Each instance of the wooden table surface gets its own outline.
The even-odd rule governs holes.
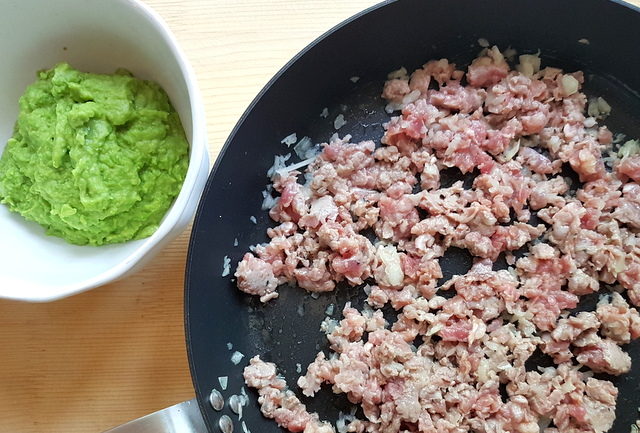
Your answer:
[[[42,304],[0,301],[0,432],[15,433],[96,433],[194,396],[186,355],[183,324],[183,278],[189,233],[188,229],[140,272],[121,281],[57,302]],[[210,154],[213,161],[238,118],[270,77],[296,53],[319,35],[344,19],[377,2],[367,0],[144,0],[167,21],[195,70],[204,99],[207,116]],[[632,0],[633,4],[640,5],[640,0]]]

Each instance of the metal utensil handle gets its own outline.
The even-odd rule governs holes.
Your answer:
[[[192,399],[150,414],[134,420],[104,432],[105,433],[207,433],[206,427],[198,406],[196,399]]]

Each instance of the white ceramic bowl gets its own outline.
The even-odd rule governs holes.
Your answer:
[[[39,225],[25,221],[20,215],[9,212],[5,205],[0,205],[0,297],[32,301],[48,301],[68,296],[110,282],[134,271],[153,256],[162,246],[182,232],[192,218],[208,174],[209,167],[203,106],[194,74],[166,25],[158,15],[137,0],[7,0],[0,3],[0,52],[3,56],[0,71],[0,151],[11,136],[18,111],[18,100],[27,85],[35,81],[37,70],[50,68],[62,61],[67,61],[75,68],[86,72],[113,73],[119,66],[128,69],[137,77],[156,81],[166,90],[182,121],[190,146],[189,168],[181,191],[156,232],[146,239],[98,247],[74,246],[58,238],[47,236]]]

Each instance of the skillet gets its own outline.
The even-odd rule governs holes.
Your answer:
[[[317,352],[328,348],[320,323],[334,305],[331,317],[338,319],[346,301],[361,308],[364,296],[359,288],[340,287],[316,298],[298,288],[281,287],[279,298],[265,305],[236,289],[233,274],[238,262],[251,245],[267,241],[266,229],[275,225],[261,208],[263,190],[269,181],[265,174],[275,155],[292,152],[280,141],[292,132],[311,137],[314,143],[326,142],[335,131],[333,121],[341,113],[348,123],[339,130],[340,136],[351,134],[354,142],[369,138],[378,143],[383,132],[382,123],[388,120],[380,94],[387,73],[404,65],[410,72],[430,59],[448,58],[462,68],[479,53],[478,38],[485,38],[502,49],[513,47],[521,54],[541,51],[542,63],[571,71],[579,69],[585,71],[587,96],[603,96],[613,108],[613,113],[604,123],[613,131],[640,138],[640,9],[612,0],[401,0],[385,2],[358,14],[326,33],[290,61],[265,87],[244,113],[224,146],[208,180],[196,216],[189,247],[185,284],[185,324],[190,367],[199,405],[209,431],[218,432],[218,418],[225,413],[235,421],[235,431],[243,431],[227,404],[222,413],[213,410],[207,400],[213,387],[221,391],[225,398],[241,392],[243,369],[249,358],[259,353],[264,360],[275,362],[293,391],[299,368],[310,364]],[[627,349],[634,361],[631,373],[613,380],[619,390],[616,422],[610,432],[627,432],[637,417],[640,404],[640,345],[632,343]],[[321,418],[335,422],[340,412],[351,409],[347,400],[324,389],[313,400],[301,399],[311,411],[317,411]],[[282,431],[273,421],[261,417],[256,393],[248,389],[249,405],[244,408],[243,420],[252,432],[268,433]],[[440,260],[445,277],[466,272],[472,263],[469,254],[451,250]],[[231,259],[231,276],[221,276],[225,255]],[[584,300],[578,308],[592,309],[598,296]],[[230,359],[235,350],[244,356],[236,366]],[[228,377],[227,389],[222,391],[218,377]],[[319,116],[324,107],[328,107],[328,118]],[[455,181],[443,177],[443,183]]]

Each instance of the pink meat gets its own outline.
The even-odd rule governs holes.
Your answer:
[[[613,341],[608,339],[603,339],[597,343],[578,349],[576,358],[578,362],[587,366],[596,372],[602,372],[614,375],[619,375],[628,372],[631,367],[631,359],[627,353],[623,352],[621,348]]]
[[[260,296],[261,302],[266,302],[279,296],[276,290],[279,283],[273,272],[271,265],[263,260],[258,258],[247,252],[238,265],[235,275],[237,279],[237,285],[239,289],[246,293],[253,295]]]
[[[556,177],[549,180],[537,182],[531,191],[529,202],[530,207],[535,210],[538,210],[548,206],[562,207],[565,205],[566,201],[563,195],[568,191],[569,187],[566,182],[562,177]]]
[[[386,81],[382,94],[383,98],[389,101],[397,102],[401,102],[405,95],[407,95],[411,91],[408,80],[400,79],[394,79]]]
[[[569,361],[574,356],[570,350],[570,345],[583,334],[587,331],[598,330],[600,323],[594,314],[589,312],[581,312],[576,316],[558,320],[555,328],[550,333],[542,335],[544,343],[542,347],[543,352],[552,356],[557,364]]]
[[[533,149],[528,147],[524,147],[520,149],[519,156],[522,164],[527,166],[534,172],[542,174],[550,174],[558,172],[560,169],[560,165],[556,164],[555,165],[545,156]]]
[[[470,432],[557,433],[605,433],[613,425],[618,391],[611,382],[590,377],[593,372],[619,375],[629,371],[632,362],[621,346],[640,336],[640,315],[617,290],[624,290],[633,305],[640,305],[640,155],[629,155],[620,161],[612,151],[613,134],[586,113],[587,98],[583,92],[584,74],[547,67],[539,71],[534,57],[523,56],[512,71],[501,52],[493,46],[472,62],[465,73],[445,59],[433,60],[413,72],[395,71],[382,90],[388,111],[401,110],[386,123],[379,145],[376,141],[351,142],[349,136],[332,138],[303,173],[282,169],[271,177],[277,198],[269,214],[278,225],[267,230],[269,242],[257,245],[239,263],[235,274],[239,289],[267,301],[278,296],[277,285],[290,283],[312,292],[332,291],[343,285],[360,286],[368,304],[360,310],[345,304],[340,322],[327,317],[319,327],[326,333],[330,350],[319,353],[297,382],[304,396],[313,397],[324,385],[362,408],[362,417],[347,415],[340,430],[361,433],[466,433]],[[257,390],[262,413],[290,432],[331,433],[335,428],[309,412],[276,371],[276,366],[254,357],[245,370],[245,383]],[[452,248],[464,248],[474,257],[471,269],[442,283],[441,262]],[[602,298],[595,311],[572,312],[582,296],[602,290]],[[555,366],[531,370],[529,360],[538,349],[551,356]],[[443,186],[452,173],[470,174],[474,181]],[[381,309],[387,305],[396,312],[397,319],[390,326]],[[572,169],[582,182],[575,186],[564,173]],[[508,269],[494,270],[495,262],[504,256]]]
[[[395,199],[384,194],[379,200],[380,218],[379,223],[376,227],[376,232],[381,239],[391,239],[397,242],[401,239],[406,238],[411,234],[411,229],[419,220],[418,213],[413,199],[407,195],[402,195],[400,199]]]
[[[623,159],[620,163],[616,168],[617,172],[621,175],[627,176],[636,182],[640,182],[640,155],[634,155],[627,158]]]
[[[482,106],[485,91],[481,89],[475,89],[462,86],[458,81],[450,81],[445,86],[441,86],[439,91],[432,91],[429,95],[428,101],[436,107],[441,108],[458,111],[461,113],[469,113],[473,112]]]
[[[612,298],[609,303],[605,297],[598,305],[596,313],[601,323],[601,331],[604,336],[610,338],[619,344],[627,344],[633,339],[640,337],[640,315],[636,309],[630,307],[621,295],[617,293],[613,293]]]
[[[462,75],[462,71],[456,71],[455,64],[449,63],[448,59],[442,59],[438,60],[431,60],[423,66],[423,70],[437,81],[440,85],[453,79],[460,79]]]
[[[497,48],[495,47],[488,51],[486,56],[475,59],[469,67],[466,75],[468,83],[472,86],[477,87],[486,87],[496,83],[507,76],[509,69],[508,65]]]
[[[317,413],[309,413],[306,408],[295,395],[292,391],[288,390],[283,379],[276,375],[276,368],[275,364],[262,361],[258,355],[251,359],[249,364],[244,370],[243,376],[248,386],[256,388],[260,396],[259,401],[263,415],[276,421],[278,425],[292,432],[308,432],[326,433],[333,432],[333,428],[319,420]]]

